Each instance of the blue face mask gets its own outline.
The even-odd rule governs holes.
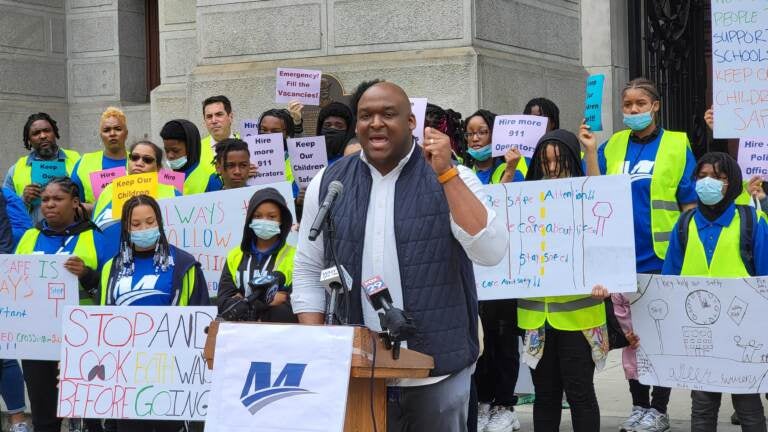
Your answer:
[[[634,131],[641,131],[648,127],[652,122],[653,119],[651,111],[635,114],[623,114],[623,121],[624,125],[628,127]]]
[[[169,165],[173,170],[177,170],[181,168],[185,165],[186,165],[188,160],[186,155],[181,157],[174,160],[168,160]]]
[[[277,235],[281,232],[280,224],[275,221],[263,219],[253,219],[249,225],[249,226],[257,237],[263,240],[267,240],[272,238]]]
[[[469,148],[468,153],[472,158],[478,161],[485,161],[489,159],[492,155],[492,149],[490,144],[485,146],[478,149]]]
[[[154,227],[143,230],[131,231],[130,235],[132,244],[137,247],[142,249],[149,248],[155,245],[158,241],[160,237],[159,227]]]
[[[724,185],[724,181],[708,177],[697,180],[695,187],[697,195],[703,204],[711,206],[720,202],[724,197],[722,190]]]

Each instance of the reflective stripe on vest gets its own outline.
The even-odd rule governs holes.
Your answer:
[[[603,300],[594,299],[590,296],[576,295],[572,296],[559,296],[540,298],[518,299],[518,325],[524,329],[536,329],[543,326],[548,322],[554,329],[571,331],[584,330],[600,326],[606,323],[605,304]]]
[[[655,253],[661,260],[665,257],[671,232],[680,214],[680,210],[677,200],[677,189],[684,172],[687,154],[687,150],[690,146],[686,133],[663,130],[654,165],[651,181],[650,193],[651,207],[651,227]],[[609,175],[624,174],[625,159],[631,130],[624,130],[613,135],[605,145],[606,168]]]
[[[82,259],[85,265],[95,271],[98,267],[98,262],[95,241],[94,242],[93,230],[88,230],[79,234],[75,245],[72,254]],[[25,232],[20,240],[15,253],[18,254],[31,254],[35,252],[36,243],[41,231],[36,228],[31,228]],[[79,293],[80,305],[93,305],[94,303],[83,285],[79,285]]]
[[[294,264],[295,248],[285,243],[277,255],[273,269],[275,271],[279,271],[285,275],[285,286],[292,286],[292,276]],[[227,256],[227,265],[233,280],[236,287],[245,286],[240,279],[240,275],[239,268],[244,254],[241,249],[238,247],[231,250]]]
[[[23,197],[23,189],[32,182],[31,177],[32,172],[31,165],[28,165],[28,156],[24,156],[17,161],[15,165],[13,177],[14,188],[16,193],[19,197]],[[68,176],[71,176],[75,165],[80,157],[79,153],[72,150],[61,149],[65,155],[65,168]]]
[[[742,229],[742,225],[739,211],[735,211],[735,215],[729,226],[722,228],[710,263],[707,262],[704,246],[699,236],[698,228],[695,221],[695,217],[691,217],[688,228],[688,239],[680,275],[685,276],[732,277],[750,277],[749,273],[741,257],[740,241]]]

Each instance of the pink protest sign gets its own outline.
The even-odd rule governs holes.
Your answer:
[[[747,180],[755,176],[759,176],[768,181],[768,136],[761,138],[741,138],[738,151],[738,163],[741,168],[744,180]]]
[[[517,147],[522,156],[530,158],[533,154],[534,150],[539,139],[543,136],[547,129],[548,118],[544,117],[528,115],[500,115],[496,117],[492,137],[492,157],[503,156],[511,147]]]
[[[115,179],[126,175],[126,167],[116,167],[109,169],[90,173],[90,180],[94,196],[97,199],[105,188]]]
[[[320,98],[321,71],[298,69],[278,68],[276,79],[276,97],[275,101],[278,103],[285,103],[296,100],[306,105],[311,105],[318,106]]]
[[[175,189],[181,193],[183,193],[184,188],[185,174],[181,172],[177,172],[164,168],[159,171],[158,176],[158,182],[161,184],[171,185],[175,187]]]

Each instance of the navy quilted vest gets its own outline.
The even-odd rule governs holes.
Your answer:
[[[420,151],[416,149],[400,174],[396,184],[394,212],[395,234],[405,310],[413,318],[418,329],[417,335],[408,341],[408,348],[433,356],[436,365],[431,375],[438,376],[458,372],[475,362],[479,351],[477,328],[478,304],[472,264],[451,231],[448,203],[443,190],[430,166],[426,163]],[[336,250],[339,261],[350,273],[354,280],[350,297],[350,324],[363,324],[361,300],[361,271],[366,219],[372,181],[368,165],[356,154],[340,159],[325,171],[320,188],[320,203],[326,194],[328,185],[332,180],[340,180],[344,186],[342,197],[335,205],[332,216],[336,230]],[[330,248],[327,236],[324,236],[326,266],[331,264]],[[386,283],[388,275],[380,275]]]

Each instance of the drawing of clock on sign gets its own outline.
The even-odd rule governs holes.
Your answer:
[[[685,300],[685,306],[687,315],[692,322],[699,325],[710,325],[715,323],[719,317],[721,309],[721,304],[719,298],[709,291],[701,290],[697,290],[690,293]]]

